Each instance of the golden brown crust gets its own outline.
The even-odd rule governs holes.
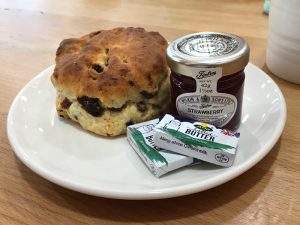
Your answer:
[[[115,136],[126,132],[126,126],[133,123],[137,123],[157,117],[167,110],[170,98],[169,79],[169,75],[166,63],[165,54],[167,43],[165,39],[157,32],[147,32],[142,28],[118,28],[111,30],[104,30],[91,33],[80,38],[65,39],[61,43],[56,54],[56,66],[53,74],[51,80],[57,91],[56,106],[59,115],[65,118],[69,118],[77,122],[85,129],[101,135],[110,136]]]
[[[133,28],[116,28],[112,30],[102,30],[88,34],[78,39],[74,38],[70,39],[66,39],[61,42],[56,54],[56,65],[54,73],[51,78],[54,85],[58,88],[72,91],[75,96],[86,96],[98,98],[105,108],[120,108],[129,101],[138,102],[157,93],[162,82],[167,76],[167,69],[165,55],[165,50],[167,46],[166,40],[157,32],[147,32],[142,28]]]

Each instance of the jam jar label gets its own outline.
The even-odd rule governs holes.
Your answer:
[[[217,92],[217,81],[221,78],[222,74],[222,68],[218,67],[219,68],[193,68],[191,72],[192,77],[196,80],[196,92],[192,93],[187,93],[179,95],[176,100],[176,105],[177,111],[180,116],[207,123],[212,124],[218,127],[222,127],[226,125],[232,118],[236,112],[237,104],[237,100],[235,96],[230,94]]]

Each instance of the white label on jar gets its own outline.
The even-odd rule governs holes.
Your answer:
[[[218,127],[222,127],[226,125],[232,118],[236,112],[237,104],[237,100],[235,96],[230,94],[224,93],[219,93],[217,90],[217,81],[221,78],[222,74],[222,67],[216,68],[193,68],[191,72],[192,77],[196,80],[196,91],[193,93],[187,93],[179,95],[176,100],[176,106],[178,113],[180,116],[207,123],[214,125]]]

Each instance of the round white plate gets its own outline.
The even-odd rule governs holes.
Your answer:
[[[74,123],[59,118],[56,113],[55,106],[55,90],[49,80],[54,67],[49,67],[38,75],[25,86],[16,97],[9,111],[7,127],[9,140],[18,158],[35,172],[45,178],[57,184],[70,189],[92,195],[120,199],[156,199],[174,197],[202,191],[217,186],[238,176],[253,166],[265,156],[272,148],[280,136],[284,127],[286,119],[286,106],[284,98],[279,88],[269,76],[251,63],[246,68],[246,77],[244,95],[244,103],[242,117],[242,124],[240,128],[241,135],[239,149],[233,166],[229,168],[223,168],[204,163],[200,165],[183,168],[159,178],[153,176],[127,142],[126,137],[106,138],[94,135],[81,129]]]

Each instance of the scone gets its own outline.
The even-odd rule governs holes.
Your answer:
[[[166,63],[165,52],[167,46],[167,42],[158,32],[148,32],[141,28],[130,28],[117,28],[110,30],[102,30],[94,32],[77,39],[77,38],[66,39],[61,42],[56,54],[56,65],[51,80],[57,92],[56,103],[56,107],[59,115],[65,118],[69,118],[77,122],[85,129],[100,135],[109,136],[115,136],[125,133],[128,125],[152,119],[158,116],[168,108],[170,98],[169,85],[169,71]]]

